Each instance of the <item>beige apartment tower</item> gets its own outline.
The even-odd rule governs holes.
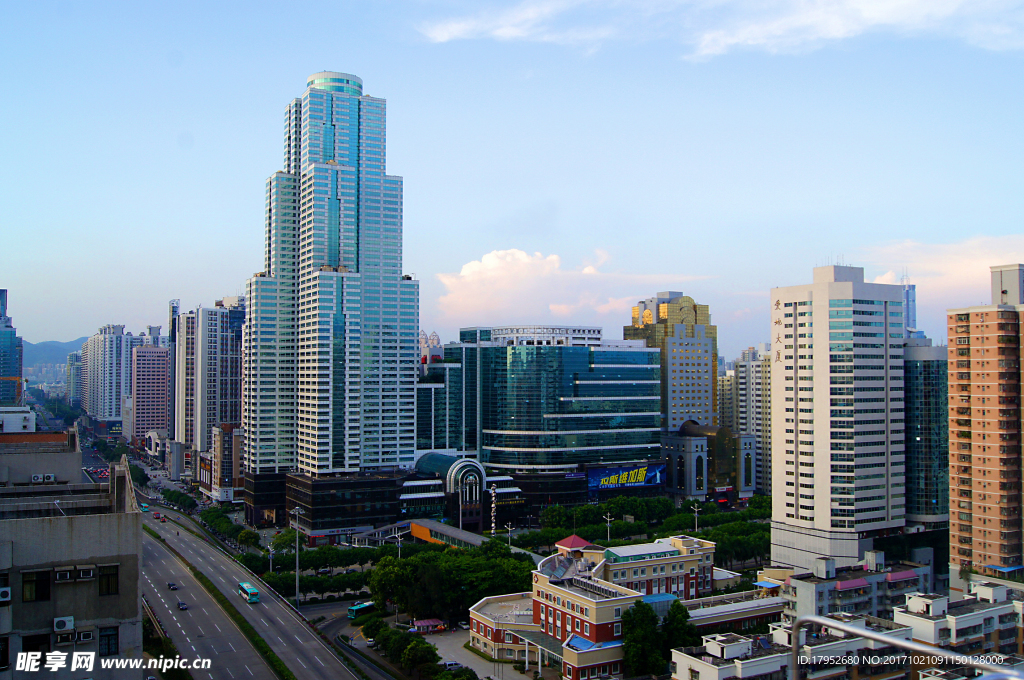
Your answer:
[[[1020,319],[1024,311],[1024,263],[991,267],[993,305],[947,310],[949,366],[948,374],[949,430],[950,595],[956,600],[964,596],[968,570],[991,576],[1022,574],[1021,497]]]

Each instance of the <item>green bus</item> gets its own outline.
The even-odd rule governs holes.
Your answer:
[[[370,602],[356,603],[348,608],[348,619],[355,619],[360,616],[375,611],[375,605],[371,600]]]
[[[249,603],[259,603],[259,591],[248,582],[240,582],[238,585],[238,593]]]

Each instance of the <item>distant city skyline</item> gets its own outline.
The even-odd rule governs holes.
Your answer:
[[[231,8],[196,4],[125,9],[98,3],[60,12],[46,6],[23,5],[10,12],[1,51],[8,90],[22,94],[0,109],[0,122],[19,133],[3,140],[3,153],[22,162],[1,171],[9,199],[2,269],[20,334],[29,343],[89,336],[108,323],[137,328],[165,322],[167,300],[179,297],[187,310],[239,293],[261,259],[265,174],[282,163],[273,135],[297,81],[322,68],[360,74],[369,90],[389,98],[390,165],[405,176],[404,267],[421,281],[421,328],[452,341],[461,326],[507,323],[600,325],[616,339],[631,307],[655,290],[678,290],[709,305],[725,359],[767,338],[769,289],[801,282],[794,273],[838,261],[865,268],[866,279],[897,283],[905,271],[918,288],[920,328],[940,339],[945,310],[988,301],[987,267],[1024,261],[1024,197],[1018,189],[1024,155],[1021,21],[1014,2],[980,7],[914,1],[868,13],[855,2],[837,2],[808,15],[800,2],[657,3],[641,10],[608,2],[534,2],[352,4],[318,8],[318,20],[337,28],[331,39],[291,50],[279,38],[306,30],[304,14],[256,5],[241,24]],[[56,170],[75,181],[39,181]]]

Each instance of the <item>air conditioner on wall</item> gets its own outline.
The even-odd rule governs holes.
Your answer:
[[[54,483],[56,480],[55,474],[45,474],[44,477],[44,482],[49,483]]]
[[[0,603],[5,602],[11,602],[11,587],[0,587]]]
[[[68,632],[74,630],[74,616],[69,616],[67,617],[58,617],[54,619],[53,626],[55,632]]]
[[[32,475],[31,476],[31,483],[42,483],[43,481],[43,475],[41,474],[34,474]]]

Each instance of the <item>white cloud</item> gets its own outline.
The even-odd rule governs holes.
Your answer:
[[[990,266],[1024,262],[1024,235],[1015,234],[1000,237],[979,236],[959,242],[930,244],[907,240],[878,245],[865,248],[864,263],[888,271],[874,280],[878,282],[898,283],[897,271],[907,271],[910,283],[917,285],[918,325],[942,343],[945,337],[945,309],[991,303]]]
[[[463,266],[458,273],[437,274],[447,292],[436,301],[442,324],[464,326],[511,323],[583,323],[607,326],[609,337],[617,337],[614,327],[628,323],[630,310],[637,300],[701,277],[673,275],[635,275],[601,271],[600,267],[611,259],[607,252],[596,250],[593,261],[572,269],[563,269],[561,258],[556,254],[529,253],[516,249],[492,251]]]
[[[753,48],[773,52],[803,50],[873,32],[950,37],[991,49],[1016,49],[1024,46],[1024,6],[1023,0],[630,0],[522,0],[514,5],[490,6],[473,15],[439,20],[420,27],[423,34],[434,42],[468,39],[516,40],[588,45],[590,49],[607,40],[675,39],[691,47],[690,57],[705,58],[740,48]]]

